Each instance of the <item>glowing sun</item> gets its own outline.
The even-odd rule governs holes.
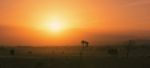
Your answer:
[[[61,34],[65,33],[66,30],[67,32],[70,27],[69,22],[68,24],[68,19],[66,19],[58,17],[51,17],[53,18],[48,17],[48,19],[47,17],[45,21],[45,19],[40,22],[39,23],[37,27],[38,29],[44,32],[54,34]]]
[[[62,21],[58,19],[53,19],[51,20],[47,20],[47,21],[43,23],[43,30],[47,31],[45,32],[58,33],[63,32],[66,27],[67,27],[65,23],[65,22]]]
[[[64,25],[60,22],[56,21],[54,21],[48,24],[48,26],[49,27],[48,30],[49,28],[52,32],[59,32],[63,30],[64,29]]]

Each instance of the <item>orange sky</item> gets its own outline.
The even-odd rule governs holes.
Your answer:
[[[107,42],[111,42],[123,40],[127,40],[133,38],[144,38],[146,39],[150,37],[150,5],[150,1],[148,0],[0,0],[0,42],[1,44],[14,45],[63,45],[73,45],[80,44],[80,40],[84,39],[88,40],[92,43],[90,44],[96,45],[103,44]],[[66,30],[56,34],[57,33],[52,33],[45,29],[44,31],[42,24],[46,23],[46,21],[50,21],[55,17],[61,19],[62,23],[63,21],[66,26],[67,24]]]

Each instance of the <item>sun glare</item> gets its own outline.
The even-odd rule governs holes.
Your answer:
[[[61,35],[64,30],[65,29],[67,28],[66,24],[67,26],[66,22],[65,22],[59,18],[51,18],[53,19],[48,19],[39,24],[39,28],[43,30],[41,31],[49,32],[55,34],[60,34],[61,32]]]
[[[58,21],[52,21],[54,22],[50,22],[48,26],[49,28],[47,29],[49,29],[53,32],[58,32],[62,31],[62,30],[64,27],[62,23]]]
[[[36,27],[34,28],[40,31],[42,32],[40,33],[51,35],[55,35],[53,36],[57,35],[57,36],[65,34],[71,29],[74,27],[70,24],[70,18],[69,18],[66,16],[59,14],[61,15],[51,15],[53,16],[49,15],[48,16],[46,15],[42,16],[43,18],[38,21],[36,22],[38,22],[37,25],[34,24],[32,25]]]

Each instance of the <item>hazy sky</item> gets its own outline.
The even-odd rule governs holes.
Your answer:
[[[65,45],[73,45],[80,44],[80,40],[84,39],[88,40],[92,43],[90,44],[96,45],[103,44],[107,42],[113,42],[126,40],[134,38],[143,39],[149,39],[150,37],[150,1],[148,0],[0,0],[0,42],[1,44],[22,45],[49,45],[60,45],[58,44]],[[48,32],[48,30],[40,30],[39,27],[42,28],[41,24],[48,20],[50,20],[55,17],[56,17],[60,19],[68,25],[69,23],[69,26],[66,31],[62,31],[62,32],[56,35],[52,35],[54,34]]]

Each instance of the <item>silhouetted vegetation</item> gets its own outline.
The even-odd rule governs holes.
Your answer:
[[[11,48],[10,53],[13,57],[15,55],[15,51],[16,50],[12,49]]]
[[[138,46],[137,47],[134,40],[129,40],[126,44],[122,45],[101,46],[89,46],[89,42],[85,41],[81,41],[81,46],[74,46],[48,47],[6,47],[0,48],[0,68],[41,68],[144,68],[148,67],[149,68],[150,66],[149,61],[150,63],[150,46],[142,46],[144,45]],[[127,57],[128,59],[125,58]],[[80,51],[80,55],[79,53]]]
[[[118,50],[114,48],[110,48],[109,50],[108,48],[108,54],[112,55],[110,56],[114,56],[118,55]]]
[[[87,48],[89,46],[89,42],[82,40],[81,43],[82,47],[83,46],[80,51],[80,59],[82,60],[83,53],[85,48]]]
[[[129,40],[127,47],[127,59],[129,56],[131,51],[131,47],[135,44],[135,41],[133,40]]]

